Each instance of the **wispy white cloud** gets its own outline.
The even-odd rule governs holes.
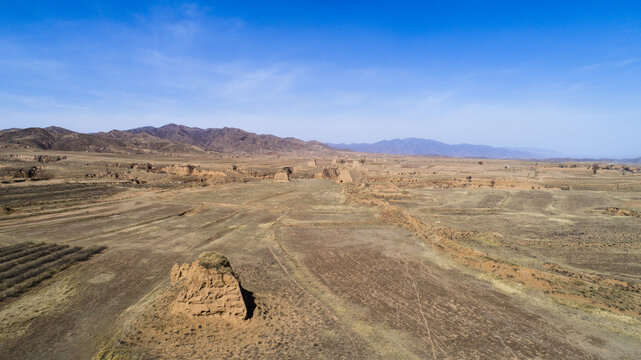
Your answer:
[[[253,67],[237,63],[219,64],[215,67],[218,73],[225,75],[227,80],[220,88],[216,89],[216,94],[213,96],[218,96],[229,99],[241,100],[241,102],[250,102],[256,99],[273,98],[274,95],[283,94],[292,91],[301,77],[306,76],[305,66],[275,64],[266,66]]]
[[[194,21],[179,21],[165,24],[165,28],[169,34],[175,37],[179,38],[192,37],[202,31],[202,29],[199,23]]]
[[[212,8],[211,6],[204,6],[201,4],[194,2],[190,2],[181,4],[178,9],[180,13],[188,17],[193,18],[201,18],[211,12]]]
[[[601,69],[601,70],[605,70],[626,67],[638,63],[641,59],[637,58],[629,58],[615,61],[596,63],[584,65],[576,68],[575,72],[581,73],[593,71]]]
[[[631,58],[629,59],[625,59],[614,63],[613,65],[616,67],[623,67],[638,63],[641,60],[638,58]]]
[[[241,61],[230,62],[210,61],[187,57],[173,56],[157,51],[150,51],[142,50],[135,59],[143,64],[151,74],[163,74],[150,80],[162,87],[178,90],[198,91],[203,96],[230,101],[237,103],[246,103],[269,99],[276,99],[292,91],[308,74],[308,65],[295,63],[272,63],[260,64]]]
[[[4,103],[6,105],[17,104],[37,109],[49,109],[53,108],[71,110],[84,110],[90,108],[87,106],[77,105],[55,99],[55,98],[47,96],[28,96],[9,93],[0,93],[0,103]]]
[[[65,67],[64,63],[59,61],[42,59],[26,58],[21,57],[21,58],[8,59],[4,59],[0,58],[0,66],[3,67],[26,69],[30,71],[36,72],[40,72],[61,71]]]
[[[423,100],[422,104],[429,106],[439,105],[443,103],[456,94],[456,91],[451,90],[447,90],[449,91],[446,91],[435,93],[430,94],[426,96]]]

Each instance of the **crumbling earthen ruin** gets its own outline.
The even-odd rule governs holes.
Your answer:
[[[274,176],[274,182],[290,182],[290,180],[289,176],[293,171],[291,167],[284,167],[281,171],[277,172]]]
[[[365,175],[363,171],[359,168],[351,168],[353,169],[345,168],[340,168],[338,176],[336,180],[339,183],[362,183],[365,179]]]
[[[327,168],[323,168],[323,170],[314,174],[314,178],[317,179],[336,179],[338,176],[338,168],[334,167],[328,167],[330,168],[325,167]]]
[[[192,316],[215,316],[231,322],[241,321],[247,317],[247,309],[244,301],[240,284],[227,259],[221,254],[214,252],[204,252],[193,264],[174,265],[171,271],[172,284],[180,288],[178,295],[171,308],[172,313]]]

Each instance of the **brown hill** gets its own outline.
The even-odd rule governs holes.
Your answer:
[[[136,152],[188,152],[192,153],[203,151],[190,145],[175,143],[143,134],[135,135],[114,131],[108,133],[84,134],[57,127],[42,128],[10,129],[0,131],[0,147],[36,148],[45,150],[76,151],[129,153]]]
[[[8,129],[0,131],[0,142],[6,146],[10,144],[18,147],[35,148],[47,150],[69,150],[103,152],[125,147],[124,143],[113,140],[107,140],[95,136],[73,132],[65,129],[54,127],[47,128]]]
[[[239,129],[226,127],[221,129],[212,128],[204,129],[173,124],[169,124],[159,128],[151,127],[144,127],[126,131],[135,134],[149,134],[162,139],[197,146],[208,151],[227,152],[242,152],[255,154],[261,152],[322,152],[335,151],[331,147],[316,141],[307,142],[291,137],[283,138],[271,135],[256,134]]]
[[[204,151],[200,148],[189,144],[162,139],[146,133],[140,133],[136,134],[128,131],[113,130],[106,133],[98,133],[93,135],[103,138],[116,140],[125,143],[129,149],[136,150],[142,149],[160,152],[195,153]]]
[[[236,128],[208,129],[194,128],[180,125],[170,124],[159,128],[151,127],[146,127],[122,131],[118,130],[89,134],[80,133],[57,127],[0,130],[0,148],[33,148],[46,150],[130,153],[135,152],[158,152],[195,153],[209,151],[232,153],[264,154],[273,153],[304,153],[311,154],[336,152],[330,147],[315,141],[306,142],[295,138],[282,138],[271,135],[261,135],[248,132]]]

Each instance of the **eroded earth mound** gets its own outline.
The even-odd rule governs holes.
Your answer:
[[[233,322],[241,321],[247,317],[247,309],[244,302],[239,281],[234,273],[228,260],[221,254],[214,252],[204,252],[193,264],[174,265],[171,271],[172,284],[181,288],[176,299],[171,308],[172,313],[180,313],[195,316],[217,316]]]

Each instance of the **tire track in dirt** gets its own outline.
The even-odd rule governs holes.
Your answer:
[[[410,280],[415,291],[417,302],[417,306],[421,315],[424,325],[424,326],[427,331],[427,337],[431,347],[432,354],[434,359],[438,358],[436,354],[437,343],[432,338],[431,334],[431,330],[424,312],[423,312],[421,300],[419,291],[414,278],[410,274],[407,261],[404,265],[405,270],[405,274]],[[438,349],[449,359],[446,352],[443,350],[442,346],[438,345]],[[399,263],[400,266],[400,260]]]
[[[37,215],[29,214],[17,218],[13,217],[6,219],[0,219],[0,224],[2,224],[1,232],[18,228],[23,227],[27,224],[31,227],[76,222],[80,220],[92,220],[106,218],[129,211],[133,211],[151,205],[142,203],[143,199],[155,196],[156,192],[145,192],[141,194],[130,194],[130,196],[123,198],[119,194],[117,199],[108,199],[103,201],[63,208],[51,213],[37,211]]]
[[[249,201],[242,205],[246,205],[250,204],[263,202],[266,200],[275,198],[297,192],[299,190],[295,189],[291,189],[293,190],[290,190],[275,194],[273,194],[256,199]]]
[[[268,245],[268,249],[273,257],[285,273],[290,281],[294,284],[309,296],[314,299],[316,303],[322,307],[332,318],[336,323],[341,323],[340,319],[323,303],[315,296],[299,283],[293,275],[289,272],[285,266],[276,255],[272,246]],[[272,232],[271,239],[275,242],[286,257],[292,262],[295,260],[290,256],[287,253],[280,243],[277,240],[275,235],[282,220],[286,216],[281,216],[272,226]],[[346,332],[352,344],[357,356],[358,356],[358,348],[355,344],[349,333],[350,332]]]
[[[361,318],[357,311],[349,310],[344,301],[334,295],[315,279],[318,274],[311,274],[306,266],[298,262],[295,257],[289,254],[283,245],[277,238],[276,234],[280,226],[280,221],[274,224],[274,234],[270,241],[275,241],[276,247],[270,247],[270,251],[289,278],[306,294],[312,297],[332,318],[338,324],[346,328],[345,333],[354,345],[351,332],[370,345],[377,353],[385,358],[395,358],[420,359],[408,350],[393,337],[387,336],[384,331],[375,325]],[[276,254],[281,251],[283,256],[294,269],[291,273]]]

